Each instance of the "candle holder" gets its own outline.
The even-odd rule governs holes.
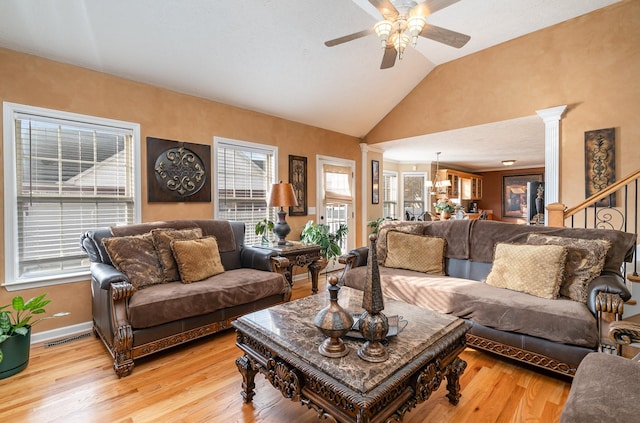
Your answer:
[[[340,338],[345,335],[350,331],[354,323],[353,317],[338,304],[338,292],[340,288],[337,285],[339,279],[335,276],[330,276],[329,281],[330,287],[328,288],[330,297],[330,304],[319,312],[314,319],[314,324],[327,338],[318,348],[319,353],[326,357],[335,358],[343,357],[349,353],[349,349]]]
[[[358,356],[365,361],[374,362],[385,362],[389,357],[386,348],[381,341],[385,339],[389,329],[389,325],[387,317],[382,312],[384,307],[377,256],[376,246],[377,236],[373,234],[369,236],[370,242],[367,264],[365,287],[362,306],[366,310],[362,315],[359,322],[359,329],[363,337],[366,341],[357,351]]]

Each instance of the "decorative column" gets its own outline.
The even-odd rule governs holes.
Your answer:
[[[361,245],[367,245],[367,226],[368,216],[367,209],[369,198],[367,186],[368,182],[368,154],[369,149],[368,144],[364,143],[360,143],[361,152],[362,154],[361,158],[362,168],[362,175],[361,179],[362,183],[361,194],[362,203],[361,236]]]
[[[559,122],[567,106],[564,105],[535,111],[542,119],[545,125],[545,196],[544,194],[545,205],[559,202],[560,176],[560,131]],[[545,222],[548,222],[548,212],[545,207]]]

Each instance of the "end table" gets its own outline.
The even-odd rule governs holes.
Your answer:
[[[279,245],[275,244],[266,246],[264,245],[257,245],[256,247],[269,249],[277,254],[271,258],[273,270],[283,274],[291,286],[293,286],[292,269],[294,266],[307,267],[311,274],[312,284],[312,294],[318,293],[318,277],[321,266],[318,262],[321,258],[320,252],[321,248],[319,245],[307,244],[297,241],[289,241],[290,245]]]

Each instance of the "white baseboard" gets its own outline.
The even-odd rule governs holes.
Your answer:
[[[31,344],[40,343],[67,337],[74,336],[91,331],[93,326],[93,321],[63,327],[43,332],[32,333],[31,338]]]

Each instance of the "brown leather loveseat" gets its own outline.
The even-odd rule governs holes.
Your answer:
[[[119,377],[129,375],[134,366],[134,360],[182,343],[229,328],[232,321],[241,315],[287,301],[291,295],[291,288],[284,276],[272,270],[270,250],[254,248],[244,245],[245,223],[219,220],[176,220],[119,226],[90,230],[81,236],[81,246],[91,260],[92,308],[94,333],[101,338],[114,359],[114,370]],[[192,248],[192,238],[216,243],[218,248],[220,273],[187,284],[181,270],[198,273],[206,263],[195,259]],[[170,261],[176,237],[185,244],[185,256],[171,267],[164,262]],[[114,244],[122,245],[131,244],[119,254],[114,253]],[[158,270],[152,265],[157,257]],[[115,268],[124,269],[131,277]],[[164,245],[165,258],[160,254]],[[162,243],[165,238],[172,241]],[[146,262],[145,268],[139,262]]]

